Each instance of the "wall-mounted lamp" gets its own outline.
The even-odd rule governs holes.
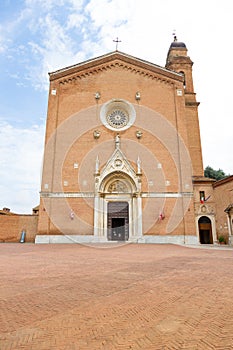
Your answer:
[[[99,138],[101,134],[102,133],[98,130],[94,130],[93,135],[94,139],[99,139]]]
[[[101,96],[100,93],[101,92],[96,92],[95,95],[95,99],[98,100],[99,100]]]
[[[136,137],[139,139],[141,139],[143,134],[142,131],[138,130],[136,132]]]
[[[136,92],[135,97],[135,98],[137,101],[141,99],[141,97],[140,92]]]

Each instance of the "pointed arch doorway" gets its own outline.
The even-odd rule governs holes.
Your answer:
[[[107,206],[108,210],[107,215],[107,231],[108,229],[107,236],[108,240],[115,241],[127,241],[129,238],[129,203],[125,201],[110,201]]]
[[[212,229],[211,220],[206,216],[201,216],[198,221],[199,235],[200,243],[203,244],[213,244],[213,240]]]
[[[123,172],[113,172],[104,178],[99,185],[98,192],[95,198],[95,220],[94,235],[99,239],[105,241],[130,241],[135,240],[142,236],[142,212],[141,196],[137,196],[137,187],[133,179],[127,174]]]
[[[137,160],[137,173],[120,148],[120,137],[118,133],[115,138],[115,150],[100,172],[99,160],[98,155],[96,160],[95,183],[94,221],[94,235],[96,241],[137,241],[142,238],[142,208],[141,185],[141,166],[140,159]]]

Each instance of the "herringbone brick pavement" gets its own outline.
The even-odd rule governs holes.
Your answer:
[[[173,350],[179,349],[194,350],[224,350],[233,349],[233,250],[197,249],[168,245],[138,245],[112,246],[95,248],[77,245],[0,244],[0,314],[1,318],[0,331],[0,350],[22,349],[39,350],[112,350],[116,349]]]

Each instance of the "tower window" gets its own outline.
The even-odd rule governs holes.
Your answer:
[[[183,85],[185,89],[186,85],[185,73],[182,71],[179,72],[184,76],[184,80]]]

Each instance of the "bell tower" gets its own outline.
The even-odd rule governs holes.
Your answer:
[[[166,68],[183,74],[184,78],[184,86],[185,106],[186,112],[185,112],[187,127],[188,138],[189,146],[189,150],[192,161],[193,169],[193,176],[203,176],[204,173],[203,168],[202,153],[201,146],[200,133],[198,115],[198,110],[199,102],[196,101],[196,94],[194,91],[192,70],[193,62],[187,54],[187,49],[185,43],[178,41],[176,36],[174,36],[174,40],[171,44],[167,55]]]

